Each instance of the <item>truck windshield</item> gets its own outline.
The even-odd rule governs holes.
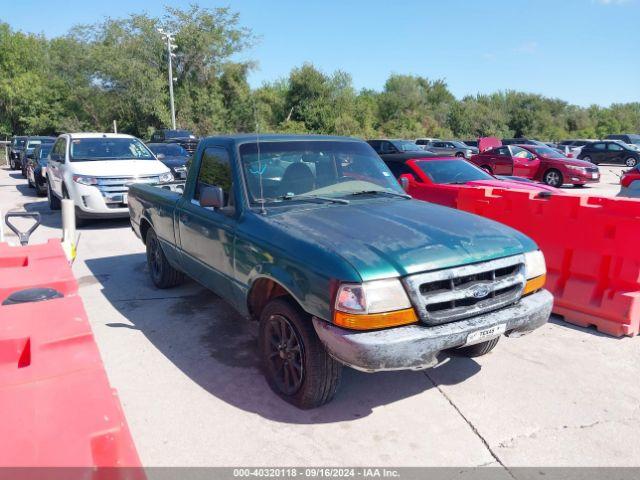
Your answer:
[[[433,183],[442,184],[451,184],[464,183],[472,181],[487,180],[491,180],[494,178],[481,169],[471,164],[464,160],[451,160],[417,161],[416,165],[430,178]]]
[[[338,141],[290,141],[286,142],[260,142],[258,155],[257,143],[246,143],[240,146],[240,152],[243,174],[246,181],[251,204],[275,203],[293,199],[297,196],[318,196],[336,198],[363,192],[386,192],[403,196],[404,193],[388,168],[368,145],[360,142]]]
[[[155,160],[154,156],[149,150],[140,140],[133,138],[107,138],[76,138],[71,141],[70,152],[70,161],[92,161],[115,160]]]

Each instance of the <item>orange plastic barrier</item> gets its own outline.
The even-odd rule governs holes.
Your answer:
[[[539,198],[532,192],[485,188],[460,188],[457,200],[457,208],[484,216],[515,228],[535,240],[546,257],[548,273],[547,287],[554,296],[554,313],[561,315],[567,322],[582,326],[595,326],[599,331],[616,336],[634,336],[640,333],[640,250],[636,241],[640,236],[640,200],[563,195]]]
[[[90,467],[89,472],[80,470],[71,475],[86,478],[145,478],[142,468],[103,471],[94,467],[141,467],[140,462],[119,401],[114,390],[110,387],[102,361],[80,298],[77,294],[78,287],[59,242],[51,241],[43,245],[15,247],[0,244],[0,303],[13,291],[19,290],[13,283],[18,283],[20,288],[49,287],[58,289],[65,296],[44,301],[0,306],[0,410],[2,417],[0,432],[0,464],[4,467]]]

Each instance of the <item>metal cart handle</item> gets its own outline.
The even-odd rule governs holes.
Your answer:
[[[5,215],[5,222],[8,227],[17,235],[21,245],[23,246],[28,244],[29,239],[31,235],[38,227],[41,223],[40,214],[37,212],[10,212]],[[36,222],[26,231],[21,231],[9,220],[12,218],[33,218]]]

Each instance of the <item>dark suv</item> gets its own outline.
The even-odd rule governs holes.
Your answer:
[[[635,167],[640,161],[640,150],[626,143],[616,140],[604,140],[592,142],[584,146],[577,158],[583,160],[597,164],[606,163],[623,164],[629,167]]]
[[[636,134],[611,134],[607,135],[606,139],[611,140],[616,140],[621,141],[630,145],[635,145],[640,147],[640,135]]]
[[[14,136],[11,143],[10,150],[10,158],[9,156],[10,168],[13,170],[20,168],[20,163],[21,153],[25,146],[27,138],[27,136]]]
[[[22,172],[22,176],[26,178],[27,174],[26,170],[28,161],[30,158],[34,158],[34,151],[37,146],[43,144],[52,144],[56,141],[56,137],[44,136],[29,136],[26,140],[25,147],[20,153],[19,165]]]
[[[154,132],[151,137],[150,143],[176,143],[180,145],[191,154],[195,153],[198,143],[198,139],[191,131],[185,130],[180,130],[162,129]]]

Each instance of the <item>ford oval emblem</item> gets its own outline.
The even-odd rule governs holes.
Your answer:
[[[478,299],[486,297],[490,293],[490,289],[488,285],[480,284],[482,285],[477,285],[471,288],[470,290],[471,296]]]

